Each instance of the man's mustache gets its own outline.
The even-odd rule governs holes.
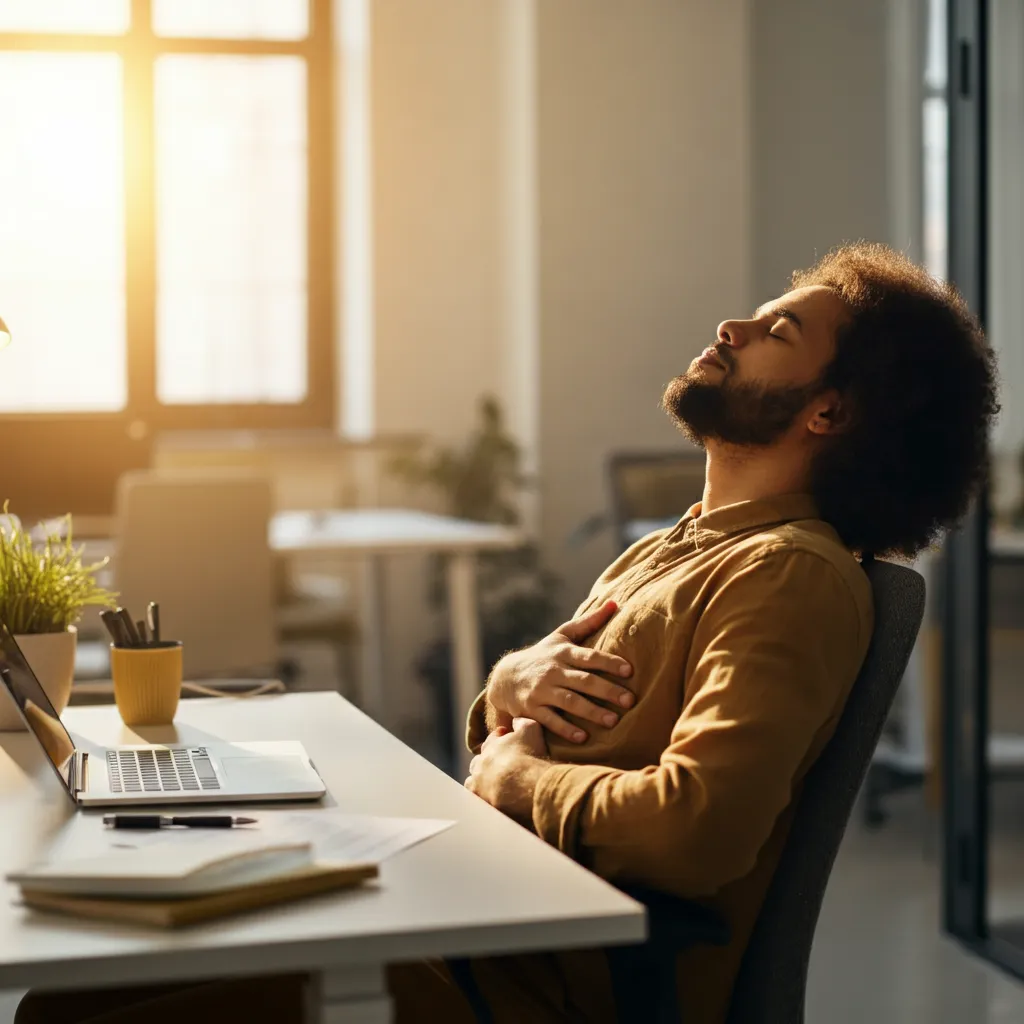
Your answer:
[[[734,358],[726,345],[716,344],[711,347],[714,354],[723,365],[725,369],[730,370],[733,368]]]

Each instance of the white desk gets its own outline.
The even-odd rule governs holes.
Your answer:
[[[170,933],[36,914],[13,904],[10,885],[0,903],[0,990],[33,987],[87,987],[274,972],[309,971],[317,977],[314,1000],[321,1024],[383,1024],[391,1018],[382,969],[386,964],[422,958],[593,946],[641,941],[645,931],[643,908],[477,799],[334,693],[313,693],[264,698],[182,701],[175,727],[139,730],[144,741],[235,739],[301,739],[329,788],[328,804],[350,812],[456,819],[456,827],[385,862],[378,885]],[[26,863],[56,825],[72,813],[52,776],[44,774],[35,782],[29,773],[46,767],[27,734],[2,733],[0,745],[0,874]],[[67,709],[63,720],[82,741],[100,744],[140,742],[109,707]]]
[[[467,770],[468,758],[462,743],[467,711],[484,683],[486,668],[482,663],[475,576],[475,555],[481,551],[513,548],[523,543],[522,533],[511,528],[398,508],[277,513],[271,522],[270,543],[275,552],[284,555],[313,554],[330,552],[366,556],[365,606],[362,610],[367,637],[364,647],[364,707],[371,716],[386,726],[393,724],[384,684],[384,650],[383,627],[385,603],[383,557],[400,553],[443,553],[449,555],[447,574],[453,670],[453,733],[462,768]]]

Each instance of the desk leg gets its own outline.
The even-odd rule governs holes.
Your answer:
[[[362,709],[376,721],[390,729],[386,697],[384,691],[384,576],[385,568],[382,555],[370,555],[365,559],[363,571],[363,620],[364,635],[362,647],[362,678],[361,693]]]
[[[455,751],[456,778],[464,778],[468,773],[469,754],[465,749],[464,740],[466,717],[484,682],[478,609],[476,595],[476,567],[474,554],[460,552],[452,555],[448,563],[448,578],[451,642],[453,661],[453,736]]]
[[[307,1018],[312,1024],[392,1024],[391,1000],[386,988],[384,967],[379,966],[341,968],[317,973],[311,977]]]

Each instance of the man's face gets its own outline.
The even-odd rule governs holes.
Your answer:
[[[820,378],[835,354],[835,334],[847,314],[843,300],[825,286],[800,287],[759,308],[751,319],[725,321],[718,327],[718,340],[693,361],[687,371],[670,383],[663,398],[664,407],[690,438],[701,445],[710,440],[744,446],[771,445],[793,426],[798,417],[821,393]]]

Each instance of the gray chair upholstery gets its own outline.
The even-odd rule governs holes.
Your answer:
[[[832,868],[856,799],[912,651],[924,614],[925,588],[923,577],[910,568],[872,559],[864,567],[873,587],[875,628],[866,658],[833,738],[807,776],[788,839],[742,963],[728,1020],[730,1024],[798,1024],[803,1021],[807,974],[815,929]]]

